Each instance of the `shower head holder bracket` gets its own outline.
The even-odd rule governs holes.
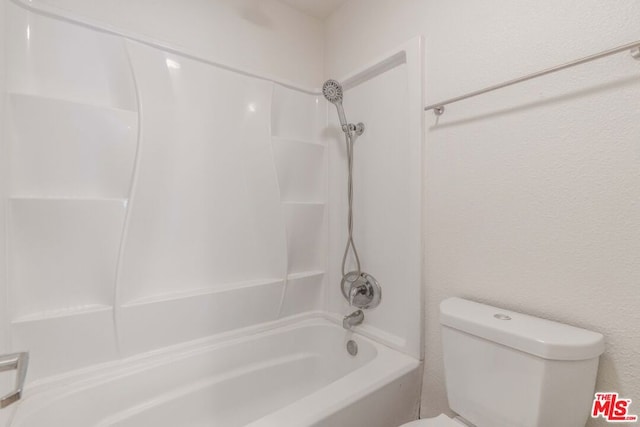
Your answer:
[[[365,126],[361,121],[357,124],[349,123],[349,124],[343,127],[343,131],[349,135],[347,136],[351,136],[354,134],[357,136],[361,136],[365,131]]]

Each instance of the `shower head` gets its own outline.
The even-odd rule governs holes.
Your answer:
[[[343,89],[341,84],[335,80],[330,79],[324,83],[322,92],[326,100],[336,105],[337,110],[339,118],[343,131],[348,132],[349,127],[346,118],[342,104],[343,96]]]
[[[326,100],[334,104],[341,103],[343,98],[343,90],[341,84],[335,80],[330,79],[325,82],[323,86],[323,94]]]

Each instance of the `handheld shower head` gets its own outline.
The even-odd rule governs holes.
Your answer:
[[[341,84],[335,80],[330,79],[324,83],[322,92],[326,100],[332,103],[336,106],[340,122],[342,129],[346,132],[348,129],[348,123],[344,111],[342,104],[343,96],[343,89]]]
[[[343,90],[341,84],[335,80],[330,79],[325,82],[323,86],[323,94],[326,99],[330,102],[336,104],[342,102],[343,96]]]

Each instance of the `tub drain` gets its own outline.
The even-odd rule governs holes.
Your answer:
[[[353,340],[349,340],[347,343],[346,347],[348,352],[351,356],[356,356],[358,352],[358,347],[357,343]]]

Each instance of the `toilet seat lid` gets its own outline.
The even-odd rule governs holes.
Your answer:
[[[442,414],[437,417],[433,418],[422,419],[405,424],[400,427],[462,427],[466,425],[456,420],[450,418],[444,414]]]

